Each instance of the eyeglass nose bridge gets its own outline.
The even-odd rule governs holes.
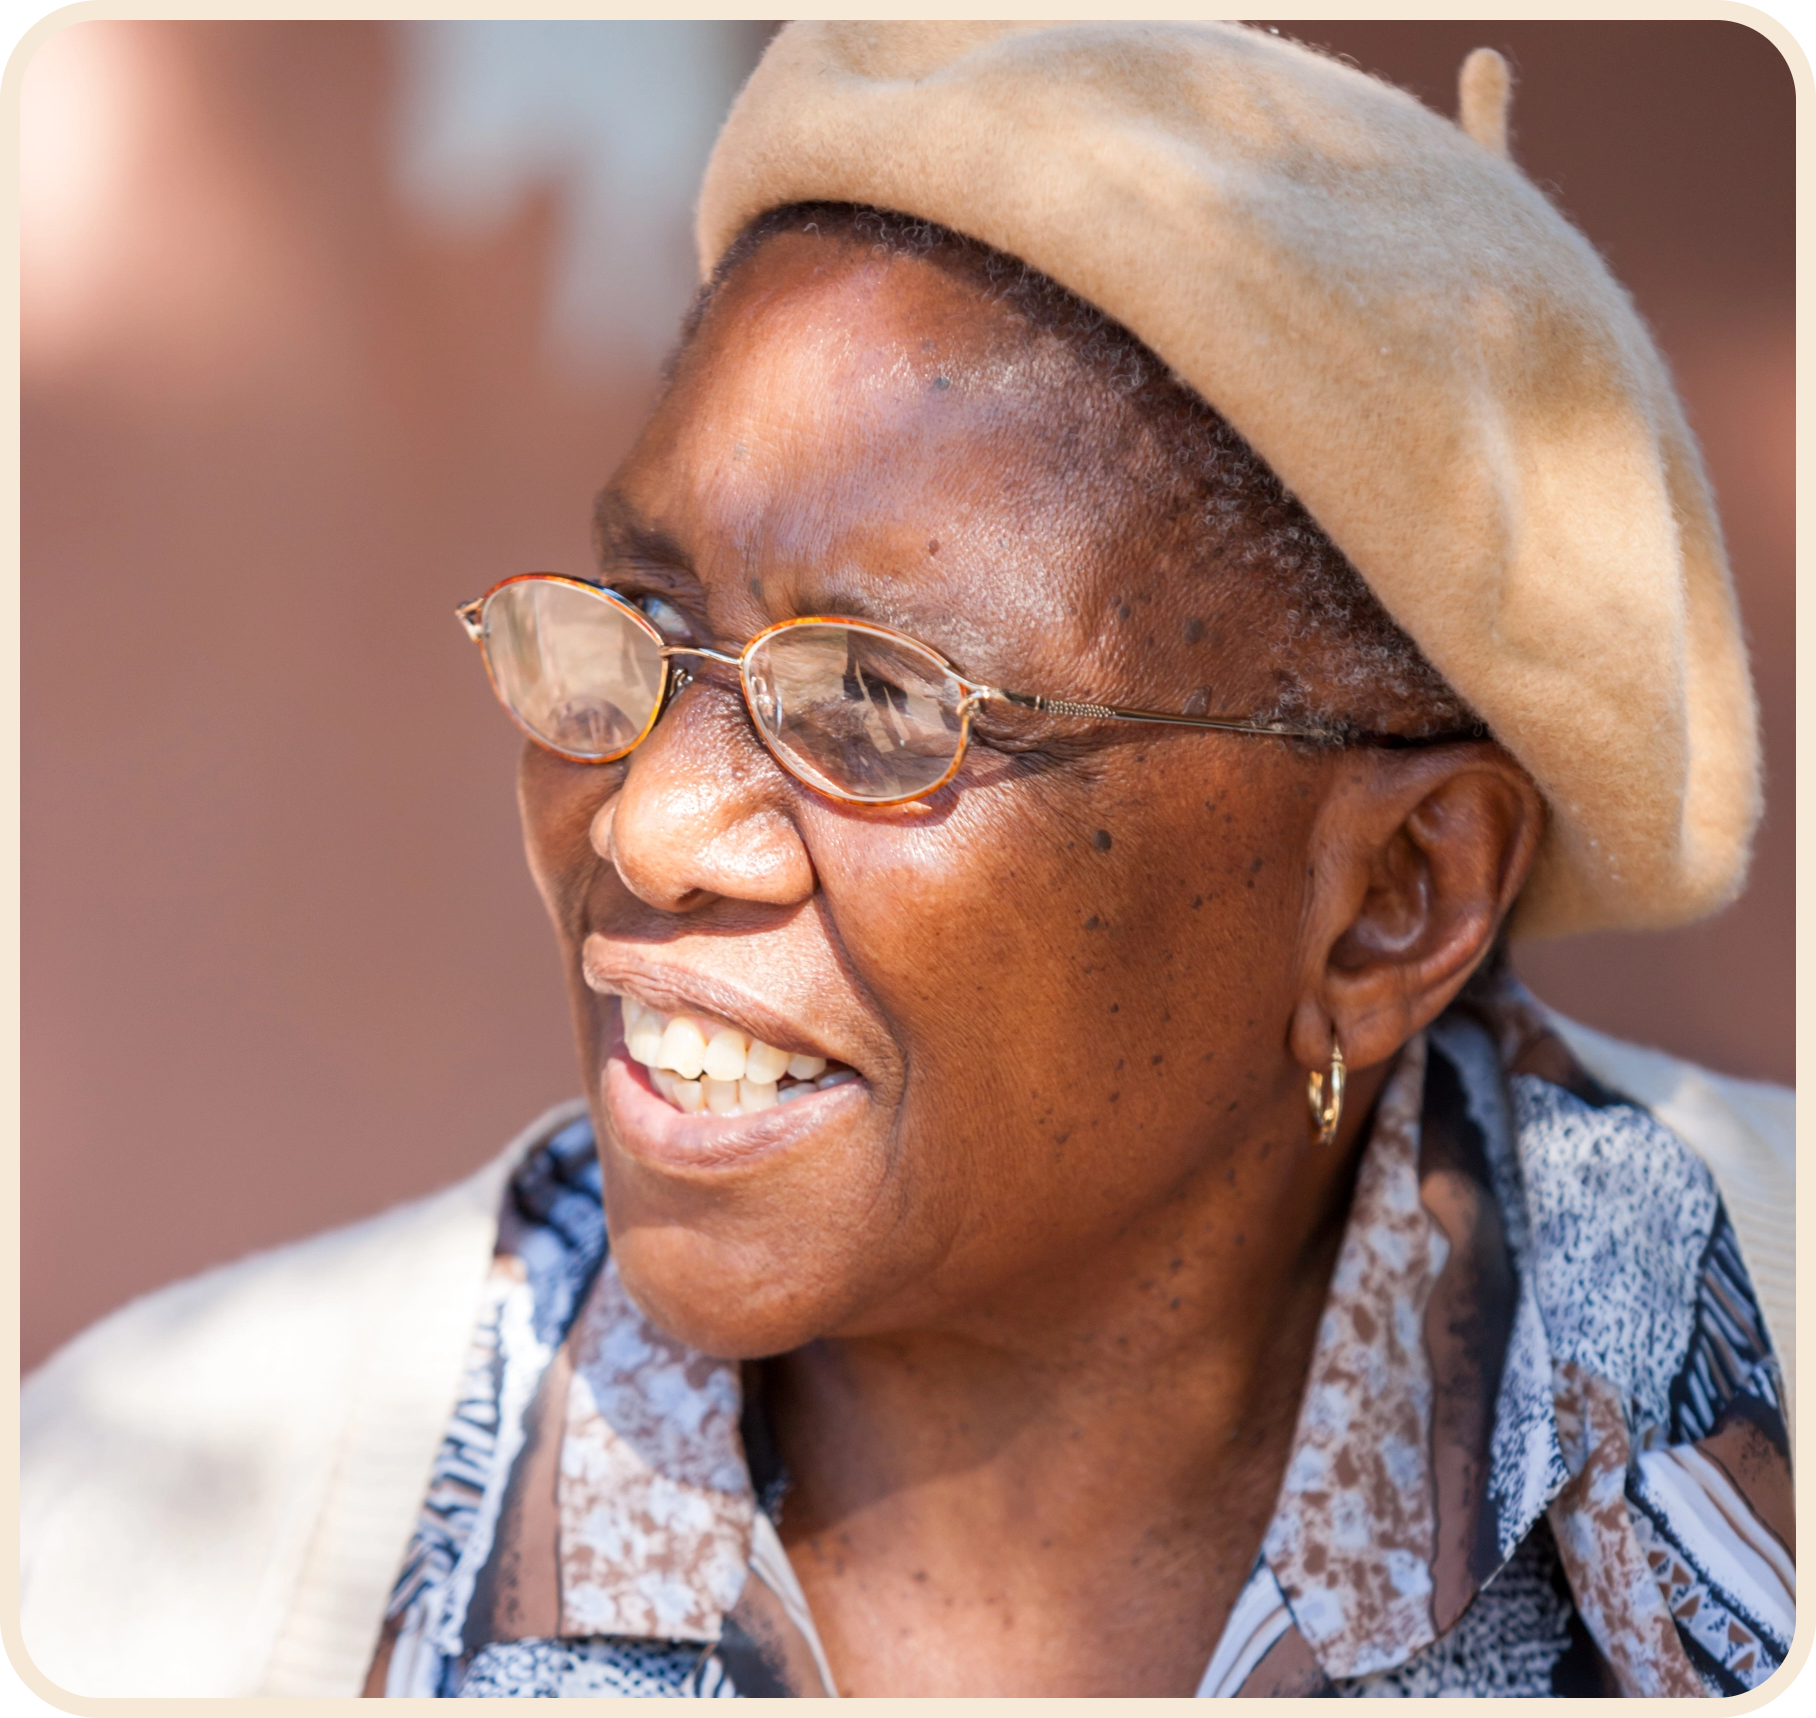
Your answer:
[[[692,671],[674,660],[678,656],[702,656],[712,663],[723,663],[742,672],[746,661],[740,656],[727,656],[723,650],[709,650],[703,645],[658,645],[657,653],[666,665],[674,663],[674,669],[663,691],[663,708],[669,705],[695,680]]]
[[[694,647],[675,645],[659,646],[659,655],[666,664],[677,657],[699,657],[741,669],[743,658],[704,647]],[[690,683],[694,676],[687,668],[677,665],[665,703]]]
[[[665,660],[680,656],[696,656],[705,658],[735,667],[740,666],[743,658],[704,647],[693,647],[674,645],[659,646],[659,655]]]

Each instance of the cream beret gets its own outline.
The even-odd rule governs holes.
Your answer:
[[[1339,545],[1388,610],[1531,773],[1551,808],[1549,835],[1512,927],[1523,936],[1681,923],[1728,902],[1742,883],[1760,796],[1755,704],[1720,530],[1702,463],[1663,363],[1631,303],[1591,246],[1505,156],[1497,60],[1476,56],[1463,83],[1469,135],[1404,92],[1287,40],[1238,24],[802,23],[781,30],[731,111],[705,173],[696,234],[705,273],[750,219],[791,201],[836,200],[882,206],[940,223],[1023,259],[1127,326],[1236,426]]]

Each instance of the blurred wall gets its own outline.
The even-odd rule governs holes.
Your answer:
[[[25,1364],[128,1295],[220,1260],[378,1208],[463,1173],[575,1083],[553,946],[521,864],[512,800],[513,740],[449,611],[508,570],[587,567],[588,499],[632,435],[689,285],[687,207],[715,122],[764,38],[753,25],[89,24],[53,38],[26,72],[23,258],[25,967],[23,1245]],[[1279,26],[1397,80],[1448,113],[1461,55],[1486,41],[1516,65],[1515,148],[1627,280],[1676,367],[1723,503],[1765,711],[1770,807],[1749,894],[1710,925],[1648,939],[1587,938],[1521,956],[1540,992],[1586,1020],[1750,1076],[1792,1077],[1792,83],[1774,49],[1739,24],[1303,24]]]

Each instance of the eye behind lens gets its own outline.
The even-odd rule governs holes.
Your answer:
[[[692,639],[692,627],[686,615],[677,607],[662,597],[651,593],[646,593],[634,599],[634,605],[670,644],[686,643]]]
[[[745,682],[752,715],[768,744],[785,765],[813,785],[843,797],[879,804],[909,799],[936,787],[951,771],[963,745],[962,686],[933,652],[889,632],[846,623],[813,621],[778,628],[758,642],[745,662]]]

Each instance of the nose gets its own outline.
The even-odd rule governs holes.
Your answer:
[[[594,816],[589,834],[593,846],[635,896],[660,911],[693,913],[719,898],[790,906],[810,898],[816,885],[813,865],[794,820],[790,783],[753,734],[740,697],[729,688],[693,680],[674,699],[647,739],[631,754],[622,787]]]

